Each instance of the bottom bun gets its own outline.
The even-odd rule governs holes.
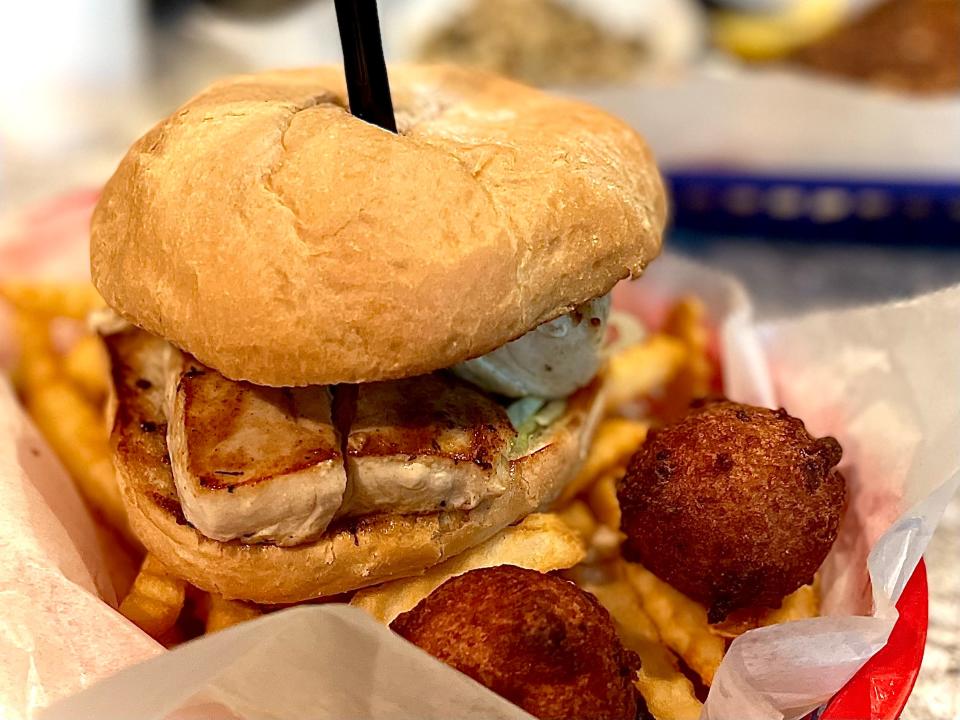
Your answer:
[[[152,554],[173,572],[199,588],[231,598],[266,604],[283,604],[339,594],[400,577],[412,576],[487,539],[500,530],[552,501],[577,472],[584,458],[601,411],[598,380],[570,397],[565,414],[546,431],[542,448],[511,462],[510,483],[502,495],[471,510],[415,515],[371,515],[334,525],[317,541],[292,547],[215,541],[199,533],[183,516],[172,474],[165,439],[166,421],[163,410],[163,340],[135,328],[106,337],[112,365],[113,394],[109,410],[113,418],[111,436],[120,486],[132,529]]]

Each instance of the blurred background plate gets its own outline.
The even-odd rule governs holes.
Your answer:
[[[579,89],[573,94],[614,112],[645,132],[671,185],[676,226],[704,232],[851,241],[918,244],[960,244],[960,95],[930,98],[899,95],[889,90],[825,80],[796,70],[747,68],[707,63],[687,72],[622,86]]]

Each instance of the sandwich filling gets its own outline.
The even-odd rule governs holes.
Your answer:
[[[572,312],[540,325],[519,338],[485,355],[456,365],[452,369],[457,375],[488,391],[512,398],[533,397],[548,399],[563,398],[589,383],[599,369],[601,348],[605,335],[611,300],[609,294],[577,306]]]
[[[323,533],[342,503],[347,484],[341,453],[341,437],[332,419],[332,395],[328,387],[267,388],[231,381],[168,345],[166,389],[167,439],[172,471],[185,516],[202,533],[216,540],[242,539],[247,542],[272,542],[292,545]]]
[[[541,448],[549,426],[564,414],[564,397],[590,382],[597,373],[609,306],[609,297],[591,301],[486,355],[448,370],[401,380],[329,387],[269,388],[229,379],[168,344],[165,359],[165,408],[171,469],[185,518],[203,534],[215,540],[292,546],[316,540],[334,520],[378,513],[409,514],[471,509],[504,493],[510,480],[510,460]]]
[[[486,499],[498,496],[506,490],[509,471],[508,451],[516,434],[502,406],[487,395],[446,374],[434,374],[397,381],[357,385],[355,409],[346,444],[346,468],[351,493],[340,513],[353,516],[381,512],[404,514],[434,511],[438,509],[471,509]]]

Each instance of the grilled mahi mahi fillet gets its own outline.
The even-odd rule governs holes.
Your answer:
[[[353,416],[346,445],[346,462],[349,491],[343,514],[360,515],[376,512],[415,513],[446,509],[469,509],[504,492],[509,474],[508,452],[515,435],[503,406],[464,382],[443,372],[397,381],[368,383],[357,386]]]
[[[508,453],[515,434],[504,409],[498,403],[454,376],[438,373],[410,379],[337,388],[336,404],[329,387],[267,388],[228,379],[169,346],[166,365],[167,438],[173,475],[186,519],[205,535],[219,541],[269,542],[284,546],[301,544],[322,535],[334,517],[366,515],[380,512],[405,514],[472,508],[505,492],[509,470]],[[340,428],[346,428],[346,459],[342,456]]]
[[[332,421],[332,395],[327,387],[287,388],[266,388],[229,380],[171,347],[167,363],[167,438],[173,474],[185,517],[203,534],[219,541],[272,542],[279,545],[297,545],[322,535],[342,503],[346,481],[339,434]]]

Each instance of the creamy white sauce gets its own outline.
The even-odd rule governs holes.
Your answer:
[[[601,358],[600,352],[606,329],[611,300],[609,294],[578,306],[573,312],[539,326],[517,339],[485,355],[456,365],[452,369],[457,375],[485,390],[510,397],[533,396],[550,399],[563,398],[589,383],[598,371]]]
[[[130,323],[123,318],[110,307],[105,307],[91,312],[87,317],[86,323],[89,330],[104,336],[123,332],[132,327]]]

